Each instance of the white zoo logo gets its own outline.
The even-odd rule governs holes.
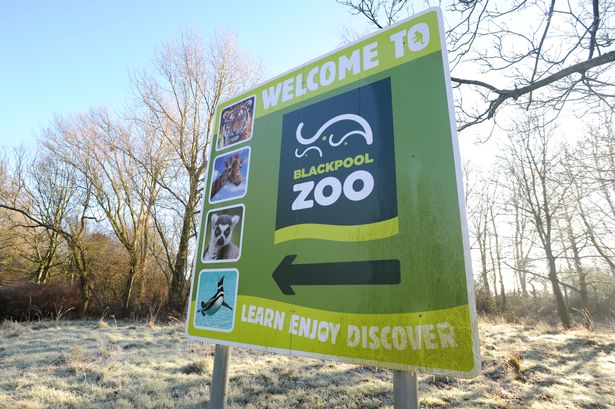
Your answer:
[[[299,123],[296,130],[296,140],[302,145],[310,145],[323,136],[324,132],[333,124],[343,121],[348,120],[356,122],[361,128],[361,129],[348,132],[336,142],[333,139],[334,135],[332,133],[328,138],[329,143],[332,147],[336,147],[340,145],[350,136],[355,135],[359,135],[364,137],[367,144],[370,145],[373,143],[373,134],[370,124],[362,117],[355,114],[342,114],[332,118],[323,124],[313,136],[309,138],[305,138],[302,136],[303,122]],[[295,149],[295,155],[298,159],[302,157],[310,150],[315,150],[322,157],[322,150],[316,146],[308,146],[303,152],[299,153],[299,149]]]
[[[293,186],[293,191],[299,193],[291,206],[292,211],[312,208],[315,202],[321,206],[329,206],[337,202],[342,194],[351,201],[359,201],[365,199],[374,189],[374,179],[372,174],[365,170],[356,170],[348,175],[343,183],[334,176],[326,176],[318,182],[310,181],[298,183]],[[295,148],[295,156],[300,159],[310,150],[316,151],[320,157],[324,156],[319,146],[309,146],[324,136],[327,129],[338,122],[345,121],[354,121],[359,128],[348,132],[335,141],[334,134],[328,135],[327,140],[332,147],[338,147],[351,136],[356,135],[363,137],[367,145],[372,145],[374,139],[372,129],[366,119],[358,115],[348,113],[335,116],[324,123],[312,137],[304,138],[302,134],[304,123],[299,123],[296,130],[296,139],[301,145],[308,146],[301,152]],[[356,191],[354,182],[361,182],[362,187]],[[325,193],[326,188],[330,188],[330,194]],[[313,200],[309,198],[313,190]]]
[[[324,178],[317,183],[310,181],[296,184],[292,187],[294,192],[299,192],[299,194],[292,204],[292,210],[298,210],[312,208],[314,205],[314,200],[308,199],[310,194],[314,189],[314,198],[319,205],[324,206],[329,206],[336,202],[341,196],[342,192],[346,198],[352,201],[359,201],[365,199],[373,191],[374,185],[374,180],[372,175],[368,172],[364,170],[358,170],[348,175],[342,186],[341,182],[335,177],[330,176]],[[354,183],[358,181],[362,181],[362,187],[359,191],[354,189]],[[326,187],[331,187],[331,194],[325,195],[324,191]]]

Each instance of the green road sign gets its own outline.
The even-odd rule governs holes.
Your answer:
[[[300,67],[220,105],[217,113],[200,225],[187,324],[187,336],[226,345],[243,346],[296,355],[327,358],[390,368],[467,377],[476,375],[480,367],[478,338],[455,126],[440,9],[431,9]]]

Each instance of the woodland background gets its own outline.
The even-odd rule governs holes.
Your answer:
[[[577,323],[591,329],[594,322],[615,320],[615,128],[612,105],[615,100],[615,4],[608,1],[458,1],[442,2],[367,0],[339,0],[339,5],[380,28],[432,4],[444,8],[459,138],[479,135],[479,143],[496,146],[492,163],[474,159],[464,161],[466,205],[473,258],[478,312],[501,315],[510,320],[540,319],[570,327]],[[133,101],[128,108],[98,107],[59,116],[40,131],[36,147],[2,152],[0,159],[0,318],[21,320],[61,316],[132,317],[185,314],[202,190],[217,103],[261,81],[261,63],[239,47],[235,34],[225,31],[208,40],[186,30],[180,39],[161,46],[150,66],[131,72]],[[358,34],[349,32],[347,40],[355,39]]]

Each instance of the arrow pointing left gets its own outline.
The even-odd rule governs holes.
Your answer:
[[[292,264],[297,255],[287,255],[280,263],[271,276],[284,294],[289,295],[295,295],[292,285],[366,285],[399,284],[401,280],[400,273],[400,260],[379,260],[323,263],[301,264]]]

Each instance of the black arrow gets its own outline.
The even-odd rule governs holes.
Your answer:
[[[273,279],[279,287],[283,294],[294,295],[295,293],[291,286],[296,285],[361,285],[384,284],[399,284],[401,280],[400,275],[400,260],[380,260],[303,264],[291,264],[298,255],[287,255],[281,262],[272,274]]]

